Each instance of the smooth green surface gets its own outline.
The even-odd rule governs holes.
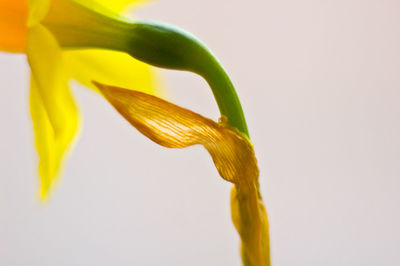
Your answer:
[[[168,25],[149,22],[141,22],[129,21],[118,16],[106,16],[80,6],[78,10],[82,19],[88,21],[88,26],[82,25],[75,27],[53,24],[47,26],[53,33],[64,48],[102,48],[125,52],[137,59],[151,65],[163,68],[190,71],[202,76],[208,83],[211,88],[219,108],[221,115],[227,118],[228,124],[249,136],[244,114],[238,97],[232,82],[221,64],[206,46],[193,36],[182,30]]]
[[[137,22],[132,25],[130,41],[126,51],[137,59],[155,66],[165,68],[190,71],[196,73],[205,78],[212,90],[222,116],[227,117],[229,124],[248,136],[248,131],[242,108],[234,87],[229,77],[217,59],[202,43],[192,36],[183,31],[167,25],[141,22]]]

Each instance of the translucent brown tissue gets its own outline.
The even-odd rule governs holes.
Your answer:
[[[182,148],[197,144],[203,145],[209,152],[221,176],[226,180],[233,183],[251,183],[254,179],[258,177],[258,171],[257,162],[251,142],[244,136],[232,128],[222,121],[218,123],[191,111],[151,95],[144,93],[95,83],[99,89],[106,98],[124,118],[128,120],[133,126],[148,138],[161,145],[170,148]]]
[[[258,188],[258,177],[259,173],[252,143],[243,135],[231,127],[222,119],[218,123],[191,111],[151,95],[139,92],[101,84],[94,82],[105,97],[125,119],[129,121],[134,127],[147,137],[160,145],[170,148],[182,148],[197,144],[203,145],[210,154],[218,171],[222,178],[235,184],[232,190],[231,199],[232,220],[241,238],[242,261],[245,266],[270,266],[268,223],[266,212]]]

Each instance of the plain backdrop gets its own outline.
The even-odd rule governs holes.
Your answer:
[[[136,18],[166,22],[179,26],[194,34],[207,44],[223,63],[234,82],[243,105],[259,162],[261,188],[270,218],[272,257],[274,266],[337,266],[400,266],[400,193],[400,21],[398,0],[303,0],[272,1],[268,0],[205,0],[201,1],[159,0],[137,11]],[[182,150],[170,150],[156,145],[137,132],[98,95],[80,86],[73,86],[82,113],[84,125],[75,149],[67,164],[63,177],[49,204],[41,204],[37,199],[38,188],[37,163],[28,105],[28,67],[24,55],[0,54],[0,266],[169,265],[239,266],[238,237],[230,220],[229,195],[231,185],[220,178],[205,150],[197,146]],[[159,71],[168,89],[169,100],[217,120],[218,111],[210,90],[202,79],[188,72]]]

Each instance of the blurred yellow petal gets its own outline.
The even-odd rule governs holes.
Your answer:
[[[25,52],[27,33],[27,27],[28,7],[27,0],[0,0],[0,50],[11,52]]]
[[[113,12],[118,13],[120,13],[124,11],[128,8],[134,8],[139,5],[143,3],[149,1],[147,0],[73,0],[88,7],[97,9],[98,11],[97,7],[100,5],[106,9]]]
[[[32,71],[31,94],[31,113],[35,135],[35,140],[36,146],[40,159],[39,168],[39,172],[41,180],[41,188],[40,195],[45,200],[51,187],[52,187],[61,167],[66,153],[77,133],[79,121],[77,109],[67,84],[68,79],[63,68],[61,52],[57,43],[53,36],[42,25],[37,25],[30,29],[28,36],[27,54],[29,63]]]
[[[160,91],[156,89],[160,87],[156,78],[155,70],[148,65],[139,61],[124,53],[106,50],[99,50],[92,49],[88,50],[67,50],[63,52],[64,61],[72,78],[89,87],[96,88],[91,81],[94,80],[107,84],[112,84],[121,87],[130,88],[152,94],[160,95]]]
[[[46,15],[50,7],[51,1],[52,0],[28,0],[29,11],[28,20],[28,26],[30,27],[35,25],[39,23]]]
[[[182,148],[197,144],[202,144],[209,152],[221,176],[228,181],[235,183],[248,183],[257,178],[258,174],[257,160],[256,160],[251,142],[242,134],[233,129],[223,122],[217,123],[196,113],[173,104],[156,97],[140,92],[95,83],[106,98],[116,109],[125,118],[144,135],[160,145],[171,148]]]

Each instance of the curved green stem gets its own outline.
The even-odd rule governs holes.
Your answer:
[[[248,130],[242,108],[234,87],[228,75],[220,63],[212,53],[198,40],[184,31],[167,25],[141,22],[136,22],[132,24],[132,30],[129,31],[131,38],[125,50],[134,57],[149,64],[165,68],[191,71],[200,75],[207,81],[211,88],[218,105],[220,111],[222,115],[228,118],[228,123],[243,133],[248,134]]]
[[[207,81],[212,90],[222,116],[226,117],[230,125],[249,137],[248,129],[240,102],[231,80],[221,64],[206,46],[193,36],[182,30],[168,25],[148,22],[142,22],[128,21],[117,16],[105,16],[80,6],[76,9],[79,19],[75,25],[67,25],[59,23],[57,19],[59,15],[55,13],[50,14],[44,22],[56,37],[63,48],[99,48],[110,49],[125,52],[137,59],[151,65],[163,68],[190,71],[200,75]],[[69,5],[77,5],[72,3]]]

